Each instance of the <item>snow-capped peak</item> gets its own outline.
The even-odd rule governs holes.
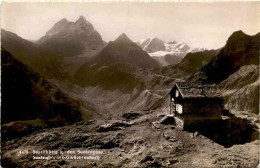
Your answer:
[[[198,47],[198,48],[191,49],[187,52],[192,53],[201,52],[207,50],[207,48]]]
[[[160,65],[165,66],[178,63],[187,53],[190,49],[190,48],[186,43],[182,42],[178,42],[174,40],[175,41],[165,42],[155,37],[152,37],[148,38],[136,41],[135,43],[138,45],[145,51],[160,64]]]
[[[182,42],[171,41],[166,43],[164,41],[154,37],[150,37],[150,38],[139,40],[134,43],[138,44],[144,51],[148,52],[148,54],[155,56],[156,56],[158,52],[159,55],[157,56],[160,56],[168,54],[173,54],[182,55],[184,56],[189,49],[190,51],[190,48],[186,43]]]

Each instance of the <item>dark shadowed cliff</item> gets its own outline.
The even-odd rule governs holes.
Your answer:
[[[247,35],[241,31],[237,31],[232,34],[227,41],[227,43],[213,59],[197,73],[192,76],[189,80],[196,81],[200,81],[208,83],[219,83],[230,76],[232,73],[236,72],[241,66],[248,65],[259,65],[259,55],[260,37],[260,33],[256,34],[257,35],[251,36]]]

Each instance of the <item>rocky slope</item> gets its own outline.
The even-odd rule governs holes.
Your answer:
[[[1,61],[2,81],[1,85],[2,91],[2,98],[1,105],[2,109],[1,118],[2,124],[9,123],[13,121],[22,121],[31,120],[40,119],[46,121],[51,119],[54,125],[63,125],[67,123],[73,123],[82,120],[82,116],[80,107],[81,103],[78,101],[65,94],[52,83],[47,81],[37,73],[27,66],[18,61],[8,52],[2,47],[1,54]],[[8,125],[2,125],[2,134],[5,139],[9,136],[4,134],[10,133],[6,129],[17,126],[17,130],[12,130],[15,135],[14,131],[19,131],[19,126],[14,122]],[[42,124],[38,120],[33,123],[37,126],[37,121],[40,125]]]
[[[149,53],[153,53],[153,52],[165,50],[165,48],[166,48],[164,44],[165,42],[157,38],[149,38],[135,42],[137,44],[145,51]]]
[[[227,109],[234,109],[237,111],[245,111],[257,114],[259,113],[259,83],[260,85],[259,76],[259,66],[253,65],[245,65],[247,66],[242,66],[239,70],[231,75],[226,79],[220,83],[218,85],[222,92],[225,99],[225,104]]]
[[[50,78],[63,79],[67,76],[67,72],[63,69],[67,69],[66,68],[63,64],[63,59],[57,55],[48,51],[29,41],[24,39],[13,33],[2,29],[1,34],[1,44],[3,48],[4,48],[12,54],[16,59],[29,66],[35,71],[40,73],[42,76]]]
[[[117,117],[117,114],[132,110],[140,110],[149,109],[156,100],[157,102],[166,91],[163,89],[170,86],[165,86],[165,82],[172,83],[175,79],[158,75],[152,73],[151,68],[159,66],[148,54],[135,44],[124,34],[122,34],[114,41],[109,43],[97,56],[81,67],[75,76],[75,83],[84,90],[84,94],[86,95],[86,100],[91,99],[90,101],[102,104],[108,111],[112,111],[111,117]]]
[[[157,63],[161,66],[175,65],[179,63],[180,63],[183,58],[182,57],[168,54],[164,55],[163,53],[163,56],[151,56],[156,62],[157,60]]]
[[[193,73],[198,71],[204,65],[217,53],[217,50],[213,50],[209,51],[205,51],[200,53],[190,53],[184,58],[182,62],[175,66],[151,69],[145,69],[123,64],[119,64],[103,65],[94,63],[91,65],[86,65],[81,73],[82,75],[77,76],[79,86],[86,89],[83,89],[84,94],[92,100],[86,100],[100,103],[108,109],[108,111],[112,111],[112,118],[117,117],[118,113],[122,114],[123,112],[131,110],[146,110],[153,109],[158,106],[163,107],[168,107],[168,94],[175,81],[181,81]],[[159,104],[165,102],[167,104]]]
[[[98,168],[113,167],[135,168],[142,167],[148,168],[153,167],[174,167],[181,168],[192,167],[196,168],[205,167],[256,167],[258,163],[258,148],[259,142],[256,138],[258,135],[256,131],[242,119],[226,119],[215,129],[210,128],[205,132],[196,132],[182,131],[176,128],[170,118],[165,116],[165,111],[155,110],[157,111],[142,111],[123,114],[121,120],[94,120],[86,122],[82,122],[69,126],[39,131],[33,135],[29,135],[20,139],[4,142],[2,149],[2,166],[7,167],[63,167],[67,168],[72,167],[100,167]],[[34,154],[33,151],[55,151],[52,153],[48,154]],[[89,156],[85,160],[79,157]],[[229,144],[228,148],[222,144]],[[251,137],[249,138],[240,138],[242,137]],[[46,156],[50,156],[48,160]],[[41,159],[39,157],[46,157]]]
[[[35,57],[35,53],[37,53],[41,52],[37,45],[31,42],[26,40],[11,32],[1,29],[1,46],[5,48],[5,49],[9,51],[14,55],[16,59],[28,65],[32,66],[36,63],[37,57]]]
[[[84,71],[84,77],[78,78],[81,80],[85,80],[85,82],[78,86],[76,86],[82,89],[75,89],[75,92],[83,94],[86,100],[95,104],[99,104],[112,113],[109,114],[111,118],[117,118],[119,113],[121,114],[127,111],[136,110],[148,110],[152,108],[153,104],[163,97],[170,89],[176,79],[152,73],[149,69],[140,68],[123,64],[113,64],[108,66],[96,67],[95,66],[90,67]]]
[[[92,63],[96,63],[104,65],[113,64],[113,63],[128,64],[133,65],[137,67],[147,68],[151,68],[158,67],[158,64],[145,52],[138,46],[134,43],[123,33],[114,41],[109,42],[107,46],[93,59],[89,62]]]
[[[189,77],[189,76],[198,71],[208,63],[209,63],[212,58],[220,51],[218,50],[205,50],[205,51],[193,53],[188,53],[181,61],[181,62],[175,65],[171,65],[160,68],[155,69],[154,72],[160,74],[164,76],[179,78],[185,79]]]
[[[18,60],[23,61],[24,61],[29,64],[30,64],[33,59],[33,53],[38,52],[39,49],[38,49],[37,45],[24,39],[23,39],[17,35],[11,32],[1,29],[1,40],[2,44],[0,44],[8,50],[12,51],[12,54],[16,55]]]
[[[135,89],[136,83],[140,83],[138,78],[134,75],[135,69],[142,68],[151,68],[159,66],[149,55],[138,46],[131,41],[125,34],[121,34],[115,41],[109,43],[99,54],[84,65],[76,72],[75,79],[76,83],[82,86],[95,86],[100,85],[106,89],[111,89],[120,88],[130,90],[128,91]]]
[[[259,65],[259,47],[260,43],[259,39],[260,37],[260,33],[256,34],[257,35],[251,36],[247,35],[241,31],[237,31],[232,34],[227,41],[226,44],[214,58],[205,66],[201,70],[201,71],[192,76],[189,80],[196,81],[200,81],[208,83],[219,83],[230,76],[232,73],[236,72],[241,66],[246,65]]]

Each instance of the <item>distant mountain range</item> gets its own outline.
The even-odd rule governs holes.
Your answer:
[[[183,80],[198,81],[206,83],[220,83],[239,70],[242,66],[249,65],[258,65],[259,61],[259,34],[253,36],[249,36],[240,31],[234,32],[228,39],[226,44],[223,48],[216,50],[206,50],[202,48],[191,49],[188,45],[182,42],[171,41],[167,43],[157,38],[149,38],[138,42],[134,42],[123,33],[116,39],[107,43],[103,41],[100,35],[94,28],[82,15],[76,22],[70,22],[64,19],[58,22],[39,40],[35,43],[25,40],[13,33],[3,30],[2,33],[2,46],[21,62],[28,65],[47,79],[56,80],[60,82],[60,86],[67,84],[71,87],[87,88],[90,96],[102,94],[107,94],[107,97],[103,98],[105,102],[109,101],[111,92],[115,91],[119,92],[117,96],[130,95],[129,103],[134,102],[138,97],[148,101],[144,89],[149,96],[149,102],[143,101],[137,106],[143,109],[145,109],[149,106],[162,95],[174,80]],[[114,110],[114,104],[108,107]],[[118,100],[118,106],[123,102]],[[131,106],[125,105],[124,109]],[[63,84],[62,80],[67,80]]]
[[[86,20],[83,16],[80,16],[77,21],[73,22],[69,21],[66,19],[62,19],[56,23],[53,27],[48,30],[45,35],[35,42],[32,42],[24,39],[11,32],[2,29],[2,46],[8,50],[17,59],[28,65],[48,78],[55,78],[61,80],[73,78],[73,76],[81,66],[90,61],[93,62],[103,55],[110,50],[116,50],[118,48],[123,56],[117,57],[114,55],[119,55],[119,52],[114,52],[117,54],[109,54],[114,58],[109,61],[116,60],[115,63],[125,63],[140,67],[153,67],[170,65],[174,65],[179,63],[185,55],[189,52],[201,51],[202,49],[191,50],[188,45],[182,42],[178,43],[174,41],[167,43],[157,38],[149,38],[136,43],[136,46],[131,40],[123,45],[130,45],[128,53],[123,54],[124,48],[123,48],[114,42],[107,43],[103,41],[101,36],[95,29],[91,23]],[[147,54],[140,50],[138,46],[139,45]],[[109,47],[103,48],[108,45]]]
[[[153,37],[150,38],[144,39],[136,41],[135,43],[138,45],[145,51],[162,66],[173,65],[178,64],[187,53],[192,52],[190,53],[198,52],[206,50],[207,49],[201,48],[190,49],[190,48],[187,44],[183,42],[179,42],[173,41],[167,43],[160,39]]]

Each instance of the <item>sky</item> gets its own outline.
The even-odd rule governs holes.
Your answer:
[[[101,35],[104,41],[111,41],[116,39],[120,34],[125,33],[128,37],[134,41],[150,37],[156,37],[167,42],[175,40],[187,43],[191,48],[200,47],[204,47],[210,49],[216,49],[224,46],[228,38],[234,31],[241,30],[246,34],[253,35],[260,32],[260,2],[210,2],[206,3],[192,2],[155,2],[151,3],[131,2],[119,2],[65,3],[43,3],[37,2],[21,3],[15,2],[11,3],[3,2],[1,9],[1,27],[6,30],[13,32],[25,39],[33,40],[37,40],[45,34],[55,23],[64,18],[70,21],[76,21],[82,15],[88,20]]]

